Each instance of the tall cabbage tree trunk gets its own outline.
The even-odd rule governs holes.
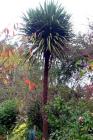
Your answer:
[[[47,51],[44,56],[45,60],[44,64],[45,62],[44,67],[44,75],[43,88],[43,106],[44,108],[47,102],[48,92],[48,76],[49,66],[50,52]],[[46,140],[47,140],[48,134],[48,124],[47,115],[44,111],[43,114],[44,112],[43,117],[43,139]]]

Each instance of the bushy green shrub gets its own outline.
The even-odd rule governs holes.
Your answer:
[[[39,100],[37,100],[33,102],[29,107],[27,115],[28,115],[29,126],[32,127],[30,126],[34,127],[32,126],[36,125],[38,129],[42,130],[42,115],[41,108],[41,104]]]
[[[93,113],[89,111],[89,109],[87,105],[87,101],[81,100],[71,100],[67,102],[66,102],[60,97],[56,97],[55,100],[49,103],[46,108],[48,115],[48,120],[51,127],[50,132],[50,136],[49,140],[93,140]]]
[[[28,130],[33,128],[34,124],[36,127],[36,137],[39,139],[37,140],[41,140],[42,136],[42,126],[43,122],[42,117],[42,110],[41,103],[40,99],[34,99],[36,100],[32,101],[28,109],[27,115],[28,117]]]
[[[0,134],[6,134],[6,133],[11,131],[15,125],[17,114],[18,112],[17,108],[16,101],[12,100],[6,100],[8,101],[4,101],[0,106]]]

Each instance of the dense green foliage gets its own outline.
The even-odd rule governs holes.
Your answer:
[[[41,108],[41,104],[39,100],[35,101],[34,101],[33,105],[32,103],[30,107],[29,106],[28,114],[28,118],[29,124],[33,126],[36,125],[41,131],[42,129],[42,115]],[[31,127],[32,126],[30,126],[30,127]]]
[[[0,107],[0,134],[5,134],[3,133],[7,134],[5,133],[9,132],[14,128],[15,124],[18,111],[17,110],[16,102],[13,100],[7,100],[1,104]]]
[[[90,110],[88,102],[84,100],[70,100],[67,102],[66,102],[60,97],[56,97],[54,101],[50,102],[48,106],[47,107],[48,117],[49,123],[51,127],[50,137],[49,140],[92,140],[93,138],[92,133],[93,135],[93,114]],[[93,104],[92,101],[91,104]]]

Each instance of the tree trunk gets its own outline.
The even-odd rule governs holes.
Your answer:
[[[45,62],[44,67],[44,78],[43,81],[44,79],[43,84],[43,108],[44,108],[47,102],[48,90],[48,77],[49,65],[50,53],[48,52],[46,52],[44,58],[45,56],[45,60],[44,64]],[[47,140],[48,136],[48,126],[47,115],[44,111],[43,114],[43,140]]]

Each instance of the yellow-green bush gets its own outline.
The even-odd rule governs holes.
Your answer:
[[[13,130],[10,136],[9,140],[26,140],[26,137],[27,125],[26,123],[21,123],[23,124],[18,124]]]

